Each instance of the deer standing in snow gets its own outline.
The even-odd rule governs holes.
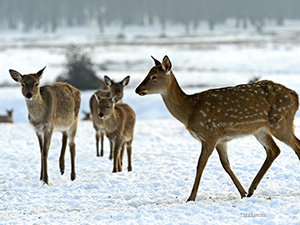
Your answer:
[[[48,184],[47,161],[49,148],[53,131],[58,131],[62,132],[62,146],[59,161],[61,174],[64,174],[65,165],[64,161],[67,142],[68,137],[71,157],[71,180],[76,179],[75,166],[75,137],[76,133],[81,99],[80,91],[67,83],[59,82],[54,83],[41,87],[40,86],[40,81],[45,67],[37,73],[23,75],[14,70],[9,70],[10,75],[15,81],[20,83],[22,87],[22,93],[25,98],[28,110],[28,117],[31,124],[33,126],[39,141],[41,156],[41,171],[40,178],[44,183]]]
[[[125,145],[127,150],[128,164],[128,171],[132,171],[131,157],[132,153],[132,144],[134,133],[135,117],[135,113],[129,105],[122,103],[115,104],[115,100],[111,97],[99,97],[95,93],[95,98],[97,102],[97,110],[99,119],[101,120],[104,128],[104,131],[110,142],[111,147],[113,156],[113,172],[122,172],[122,163]]]
[[[83,116],[82,121],[87,121],[91,120],[91,116],[89,112],[83,111],[82,111],[84,115],[84,118]]]
[[[99,98],[104,97],[112,97],[113,101],[117,103],[121,103],[122,102],[124,89],[128,84],[130,79],[130,76],[125,77],[122,81],[118,82],[115,82],[112,80],[107,76],[105,76],[104,79],[106,86],[107,84],[107,89],[101,89],[94,93],[90,99],[90,107],[92,118],[94,128],[96,132],[96,155],[102,157],[104,154],[103,144],[104,138],[103,138],[105,133],[104,130],[103,121],[99,118],[98,109],[96,98],[97,95]],[[101,147],[100,152],[99,154],[99,139],[100,140]],[[112,149],[111,149],[109,158],[112,159]]]
[[[13,122],[12,118],[13,110],[6,110],[7,114],[5,115],[0,115],[0,123],[11,123]]]
[[[187,201],[194,201],[196,198],[201,177],[209,157],[216,147],[218,153],[223,167],[229,175],[239,192],[242,198],[252,196],[259,183],[275,159],[280,154],[280,150],[274,141],[272,136],[283,142],[293,149],[300,160],[300,140],[294,135],[293,124],[294,117],[298,107],[298,96],[296,92],[272,81],[263,81],[231,87],[213,89],[190,95],[184,93],[177,82],[172,70],[172,65],[168,57],[164,56],[162,63],[154,58],[155,66],[151,68],[147,76],[136,89],[136,93],[142,96],[149,94],[160,94],[169,112],[185,126],[192,136],[202,143],[202,149],[198,162],[196,175],[192,191]],[[245,135],[254,135],[258,141],[262,144],[266,151],[267,156],[265,161],[253,181],[247,193],[231,169],[227,153],[227,142]]]

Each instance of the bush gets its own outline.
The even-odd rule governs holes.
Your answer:
[[[99,89],[103,82],[102,80],[97,77],[95,72],[93,68],[93,64],[90,55],[80,47],[75,46],[71,45],[66,48],[65,56],[67,62],[65,66],[67,70],[57,78],[56,81],[61,82],[66,82],[81,90],[95,89]]]

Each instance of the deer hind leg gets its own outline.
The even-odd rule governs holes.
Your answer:
[[[252,182],[248,191],[248,193],[247,197],[251,197],[265,174],[279,154],[280,154],[280,150],[279,148],[274,141],[271,135],[267,132],[263,130],[260,131],[254,135],[259,142],[263,145],[266,151],[267,156],[262,166],[256,176]]]
[[[288,136],[287,138],[286,134],[283,134],[282,132],[282,134],[278,133],[279,134],[274,135],[277,139],[283,142],[287,145],[292,148],[298,157],[299,161],[300,159],[300,142],[298,138],[293,134]]]
[[[283,122],[278,124],[278,128],[273,128],[271,132],[272,132],[272,136],[273,135],[279,140],[283,142],[287,145],[292,148],[298,157],[299,161],[300,159],[300,140],[295,136],[293,128],[293,124],[292,122],[288,123],[284,121]]]
[[[75,140],[76,130],[76,126],[69,134],[69,144],[71,160],[71,176],[70,176],[72,181],[76,179],[75,164],[76,149],[74,148],[76,147]]]
[[[228,157],[227,150],[227,143],[218,143],[216,147],[217,150],[219,155],[220,160],[224,169],[229,175],[234,183],[240,194],[242,198],[246,196],[246,192],[245,190],[232,170],[230,164]]]
[[[290,145],[295,152],[298,157],[299,161],[300,159],[300,141],[294,134],[292,140],[293,145]]]
[[[202,174],[207,163],[209,157],[212,153],[215,147],[216,143],[214,142],[210,142],[202,141],[202,148],[201,153],[198,160],[196,175],[193,187],[190,195],[187,201],[195,201],[196,198]]]
[[[61,152],[59,160],[59,163],[61,175],[65,174],[64,173],[65,167],[65,156],[67,141],[68,137],[66,133],[64,132],[63,131],[62,138],[62,145]]]

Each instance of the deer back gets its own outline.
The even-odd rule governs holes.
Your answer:
[[[276,126],[278,121],[282,120],[289,111],[294,114],[298,108],[298,96],[294,91],[271,81],[259,81],[259,82],[231,87],[208,90],[191,96],[194,103],[194,110],[187,129],[195,130],[197,126],[204,130],[202,133],[209,132],[216,132],[222,135],[232,136],[252,134],[262,127]]]
[[[66,83],[62,82],[56,82],[41,88],[41,94],[43,99],[43,92],[45,96],[49,97],[44,97],[51,105],[54,121],[56,126],[68,126],[74,122],[75,117],[77,123],[80,108],[81,96],[80,91],[72,86]]]
[[[134,132],[134,129],[136,118],[134,110],[127,104],[121,103],[120,104],[116,104],[115,107],[116,114],[118,115],[118,122],[119,120],[121,124],[122,122],[122,129],[125,139],[132,139],[132,136]]]
[[[7,110],[7,115],[1,115],[0,118],[0,122],[3,123],[12,123],[13,122],[12,117],[13,110]]]

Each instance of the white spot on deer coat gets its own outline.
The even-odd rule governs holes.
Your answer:
[[[203,110],[200,110],[200,112],[203,116],[204,117],[208,116],[207,115]]]

